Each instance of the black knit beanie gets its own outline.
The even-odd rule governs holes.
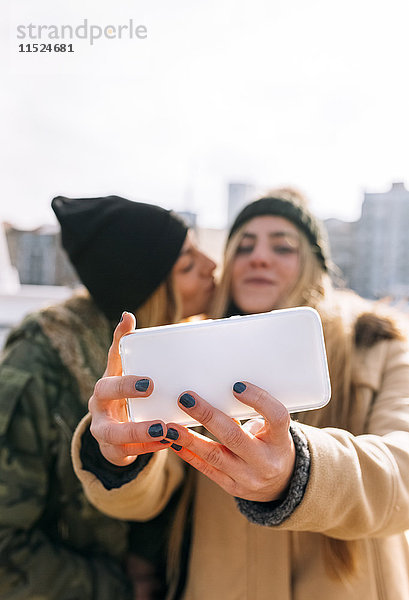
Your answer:
[[[81,280],[96,303],[109,320],[118,320],[124,310],[135,310],[142,305],[161,283],[166,279],[177,259],[184,242],[188,229],[184,222],[174,213],[154,205],[131,201],[117,196],[97,198],[71,199],[59,196],[53,199],[52,207],[61,225],[62,244]]]
[[[303,203],[298,194],[294,195],[288,193],[283,193],[283,197],[277,195],[263,197],[245,206],[236,218],[229,232],[228,241],[235,232],[244,224],[255,217],[270,215],[283,217],[290,221],[302,231],[306,236],[311,246],[322,266],[323,270],[328,271],[329,251],[326,233],[321,224],[308,209],[304,201]]]

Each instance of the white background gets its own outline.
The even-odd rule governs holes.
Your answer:
[[[224,227],[226,216],[226,189],[228,181],[247,181],[266,186],[294,184],[308,194],[313,209],[323,218],[335,216],[349,220],[358,219],[364,191],[386,191],[393,181],[409,181],[409,103],[407,30],[409,13],[408,0],[347,0],[331,2],[322,0],[76,0],[2,0],[1,41],[2,70],[1,97],[1,182],[0,219],[24,228],[54,221],[49,201],[57,194],[79,197],[114,193],[179,209],[198,211],[201,226]],[[147,27],[147,40],[97,40],[92,47],[86,40],[73,40],[74,54],[19,54],[16,28],[18,24],[79,25],[85,20],[102,26],[125,24],[132,20]]]

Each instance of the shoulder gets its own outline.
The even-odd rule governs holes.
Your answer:
[[[406,314],[391,306],[386,301],[372,301],[361,298],[354,293],[344,294],[340,293],[337,299],[341,301],[343,326],[351,337],[351,350],[353,358],[353,370],[355,383],[368,385],[374,389],[379,389],[386,370],[397,366],[402,367],[405,372],[409,364],[408,345],[409,321]]]
[[[344,330],[350,332],[354,343],[357,348],[371,348],[379,342],[396,340],[403,341],[408,339],[409,329],[409,317],[403,312],[393,307],[386,301],[373,301],[362,298],[351,291],[336,291],[334,295],[333,309],[323,318],[329,321],[340,321]]]
[[[2,358],[2,363],[11,364],[22,367],[27,366],[38,361],[40,357],[44,356],[48,360],[52,360],[56,353],[54,352],[49,339],[45,334],[39,322],[38,313],[34,313],[29,315],[16,327],[9,334],[4,347]]]
[[[26,381],[26,385],[30,380],[37,382],[55,381],[55,385],[64,377],[65,369],[59,354],[54,347],[50,338],[44,330],[41,320],[42,311],[30,314],[17,326],[11,331],[5,343],[2,354],[0,366],[0,380],[2,384],[11,382],[11,372],[13,372],[15,383],[20,382],[19,389]]]
[[[58,389],[63,378],[62,366],[57,355],[42,330],[34,314],[28,316],[22,323],[11,332],[6,342],[0,365],[0,437],[6,434],[13,422],[18,422],[27,440],[32,430],[32,425],[36,419],[35,415],[38,414],[38,431],[48,423],[49,408],[48,403],[52,391]]]
[[[371,311],[367,311],[357,316],[354,329],[355,341],[357,347],[368,348],[373,346],[378,342],[387,340],[391,341],[394,340],[403,342],[408,339],[409,324],[406,315],[402,314],[388,306],[380,304],[378,305],[374,304]]]

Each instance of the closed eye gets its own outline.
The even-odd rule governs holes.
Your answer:
[[[237,254],[247,254],[251,253],[254,249],[254,246],[252,245],[248,245],[250,246],[239,246],[237,249]]]
[[[271,249],[277,254],[283,255],[288,254],[293,254],[299,251],[298,250],[297,248],[292,246],[275,246]]]
[[[194,260],[193,262],[192,260],[188,265],[182,268],[181,271],[182,273],[186,273],[192,270],[195,264]]]

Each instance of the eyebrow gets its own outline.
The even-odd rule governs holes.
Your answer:
[[[274,239],[280,237],[290,237],[295,238],[299,237],[294,233],[289,231],[280,231],[276,232],[272,232],[268,233],[268,237],[272,239]],[[242,238],[248,238],[254,240],[258,238],[257,234],[250,233],[248,232],[244,232]]]

